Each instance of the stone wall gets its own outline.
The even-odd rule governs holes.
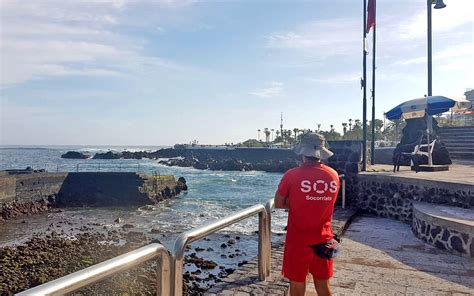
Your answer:
[[[120,206],[153,204],[165,199],[176,196],[183,190],[187,189],[185,180],[181,179],[176,182],[174,176],[158,176],[154,177],[125,172],[110,173],[104,172],[55,173],[42,172],[33,173],[17,174],[0,174],[0,221],[45,211],[52,207],[59,206]]]
[[[26,215],[33,214],[45,211],[55,204],[55,198],[58,191],[67,175],[67,173],[29,173],[27,174],[3,174],[0,177],[0,222],[6,220]]]
[[[395,149],[395,147],[379,147],[381,148],[376,148],[374,151],[375,164],[382,164],[393,165],[393,153]]]
[[[360,173],[357,177],[357,181],[354,183],[355,187],[352,191],[356,200],[356,204],[360,211],[374,215],[396,219],[411,224],[412,222],[412,205],[413,201],[419,201],[446,205],[465,208],[470,208],[474,206],[474,185],[435,181],[397,177],[376,173]]]
[[[445,219],[443,214],[431,215],[429,212],[425,211],[426,205],[420,204],[415,202],[413,209],[413,217],[412,230],[415,235],[422,240],[439,248],[465,256],[474,257],[474,226],[461,220],[463,219]]]
[[[334,154],[328,161],[328,165],[335,169],[340,174],[344,174],[346,179],[346,206],[355,205],[354,198],[356,195],[355,189],[357,185],[357,173],[362,169],[362,141],[348,141],[344,140],[342,141],[328,141],[329,148]],[[337,203],[338,205],[342,203],[342,198],[338,198]]]
[[[66,206],[136,206],[148,204],[153,204],[163,199],[173,197],[180,193],[183,188],[177,186],[177,182],[173,176],[163,176],[154,186],[153,177],[131,172],[79,172],[77,173],[69,173],[58,193],[57,202],[57,206],[63,207]],[[165,179],[164,177],[170,177]]]

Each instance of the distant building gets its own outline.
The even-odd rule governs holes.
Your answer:
[[[474,89],[468,89],[464,94],[467,100],[469,100],[472,104],[471,109],[473,109],[474,107]]]

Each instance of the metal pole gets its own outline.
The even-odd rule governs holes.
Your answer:
[[[428,53],[427,51],[428,59],[428,96],[432,96],[432,6],[432,0],[427,0],[427,39],[428,49],[427,47]]]
[[[428,70],[428,96],[432,96],[432,0],[427,0],[427,44],[428,66],[427,64]],[[432,124],[431,119],[431,115],[427,114],[427,131],[428,165],[433,165],[430,145],[430,137],[429,133],[430,133]]]
[[[373,57],[372,64],[372,127],[371,148],[371,164],[374,165],[375,163],[375,82],[376,60],[376,21],[372,28],[373,30],[373,49],[372,53]],[[376,5],[374,8],[374,19],[375,21],[376,13]]]
[[[266,202],[265,207],[267,214],[267,234],[269,241],[269,243],[267,247],[265,265],[265,272],[268,278],[271,274],[271,222],[272,210],[274,207],[274,200],[273,198],[269,200]]]
[[[342,180],[341,188],[342,192],[341,191],[342,199],[342,208],[344,209],[346,206],[346,176],[344,174],[340,174],[342,175],[339,175],[340,180]]]
[[[363,128],[363,148],[362,146],[363,153],[363,157],[362,171],[366,171],[367,155],[367,125],[366,127],[367,119],[367,114],[366,79],[366,24],[366,13],[367,7],[366,0],[363,0],[363,118],[362,122]]]

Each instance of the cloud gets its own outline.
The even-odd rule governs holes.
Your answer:
[[[275,82],[267,82],[265,87],[248,93],[250,94],[258,97],[265,98],[272,98],[281,96],[283,93],[284,88],[282,82],[277,82],[273,81]]]
[[[340,74],[329,76],[330,75],[323,77],[312,77],[306,78],[307,81],[320,83],[329,84],[340,84],[353,83],[361,80],[361,73],[351,73],[349,74]]]
[[[360,36],[356,35],[351,32],[352,28],[359,27],[359,21],[355,19],[332,19],[330,20],[321,20],[310,22],[298,27],[293,30],[280,32],[274,32],[266,37],[268,47],[276,50],[287,49],[303,51],[310,56],[317,56],[322,59],[327,57],[347,54],[360,51]]]
[[[160,57],[150,56],[143,53],[143,43],[136,40],[134,36],[122,34],[117,27],[122,25],[126,7],[131,4],[123,0],[73,1],[36,1],[28,2],[11,0],[1,2],[1,11],[0,74],[2,87],[14,85],[33,80],[64,76],[121,77],[134,74],[145,69],[151,69],[184,70],[184,67]],[[165,1],[152,2],[168,6],[176,5],[173,1]],[[158,32],[162,32],[164,28],[154,25]]]
[[[471,24],[472,27],[473,21],[472,12],[474,9],[474,2],[470,0],[460,0],[456,1],[451,1],[446,8],[439,10],[432,9],[432,28],[433,34],[451,32],[461,26]],[[425,6],[422,7],[425,9],[421,9],[416,13],[405,20],[400,19],[394,31],[399,38],[407,40],[423,39],[426,38],[427,24],[427,15]]]
[[[474,60],[473,54],[474,50],[474,43],[463,43],[447,47],[444,49],[433,54],[433,61],[443,62],[441,64],[447,63],[452,64],[454,60],[462,60],[464,64],[471,62],[471,65]],[[423,64],[427,63],[427,57],[425,56],[417,57],[398,61],[392,64],[395,66],[402,66],[419,64]]]

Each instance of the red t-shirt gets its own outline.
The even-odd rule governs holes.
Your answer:
[[[291,169],[285,173],[278,187],[278,193],[283,196],[288,198],[288,204],[289,208],[287,234],[286,239],[286,245],[293,244],[308,246],[310,245],[324,243],[331,240],[333,236],[331,225],[331,220],[334,209],[334,205],[337,197],[340,186],[339,176],[335,170],[321,163],[314,164],[304,164],[300,167]]]

